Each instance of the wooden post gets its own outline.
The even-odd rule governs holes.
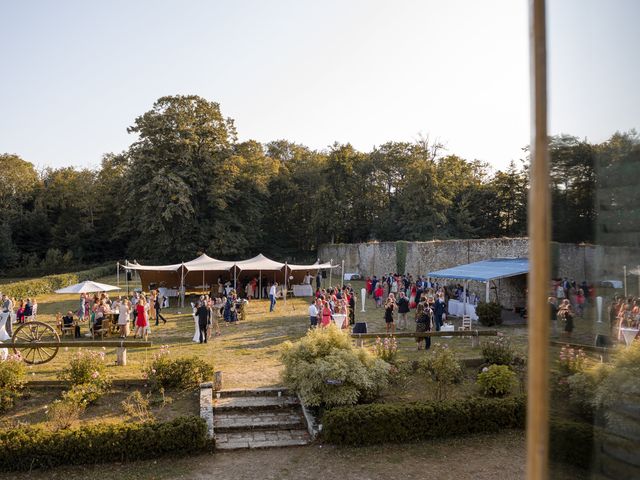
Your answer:
[[[528,208],[528,226],[530,267],[528,296],[529,350],[527,396],[527,480],[546,480],[548,475],[549,399],[548,360],[549,328],[548,307],[546,301],[548,284],[550,277],[550,223],[551,212],[550,205],[547,118],[546,26],[545,0],[530,0],[530,46],[532,137],[531,145],[530,186]]]
[[[119,366],[126,366],[127,362],[126,347],[122,346],[118,346],[116,350],[116,364]]]

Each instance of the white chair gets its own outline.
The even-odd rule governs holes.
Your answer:
[[[468,315],[463,315],[462,318],[462,322],[460,327],[459,330],[472,330],[472,321],[470,316]]]

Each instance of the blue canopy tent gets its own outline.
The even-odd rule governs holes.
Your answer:
[[[529,262],[528,258],[495,258],[476,262],[470,263],[428,273],[428,277],[461,280],[465,281],[463,294],[466,312],[468,281],[477,281],[486,283],[486,301],[489,301],[489,283],[490,281],[529,273]]]

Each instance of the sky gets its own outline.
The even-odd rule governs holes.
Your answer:
[[[528,144],[530,115],[528,20],[527,0],[268,0],[203,1],[123,0],[96,2],[61,0],[0,0],[0,152],[15,153],[40,167],[97,167],[105,153],[124,151],[136,138],[125,130],[162,95],[194,94],[219,103],[223,114],[235,119],[240,140],[253,139],[263,142],[284,139],[322,150],[335,142],[350,143],[363,152],[388,141],[413,141],[425,135],[446,144],[447,153],[485,161],[498,170],[523,157],[522,148]],[[635,28],[640,12],[640,3],[633,0],[550,0],[548,7],[550,119],[551,133],[568,133],[594,141],[604,141],[614,130],[640,129],[639,56],[633,51],[640,43],[640,29]]]

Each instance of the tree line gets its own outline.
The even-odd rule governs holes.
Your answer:
[[[312,260],[321,243],[494,237],[526,235],[528,180],[526,147],[519,167],[513,161],[507,169],[493,172],[487,163],[461,158],[427,137],[413,142],[389,142],[362,153],[349,144],[334,144],[321,152],[283,139],[263,144],[256,141],[238,141],[234,121],[221,115],[220,105],[197,96],[169,96],[158,99],[150,110],[135,119],[128,131],[136,137],[126,152],[105,154],[98,169],[64,167],[39,170],[16,154],[0,154],[0,271],[52,271],[73,265],[85,265],[121,258],[158,263],[187,260],[204,251],[220,259],[244,257],[260,252],[282,259],[301,261]],[[565,242],[593,242],[596,210],[596,161],[606,150],[625,148],[638,154],[638,138],[635,132],[617,133],[600,145],[566,135],[551,138],[551,150],[554,240]]]

